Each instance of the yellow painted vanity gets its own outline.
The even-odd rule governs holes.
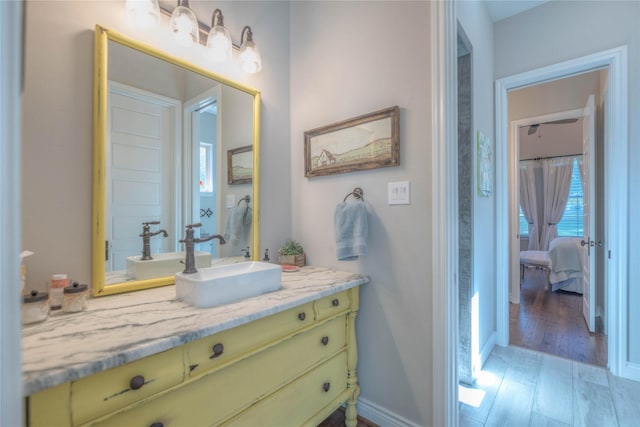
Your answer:
[[[28,426],[76,425],[125,426],[315,426],[346,401],[348,426],[356,426],[356,402],[359,392],[356,373],[357,353],[355,334],[355,320],[359,305],[359,285],[369,282],[367,277],[306,266],[300,273],[283,274],[283,290],[227,306],[208,309],[195,309],[165,296],[158,299],[159,309],[152,303],[151,313],[140,314],[141,326],[122,325],[122,333],[129,328],[135,341],[140,328],[148,328],[150,340],[158,342],[174,341],[180,344],[103,371],[93,362],[77,367],[76,372],[87,369],[99,371],[82,377],[74,371],[65,373],[68,378],[78,377],[33,393],[27,398]],[[158,338],[154,319],[170,315],[171,308],[179,313],[178,330]],[[171,287],[151,290],[107,298],[119,298],[127,305],[125,296],[149,292],[157,294],[171,292]],[[99,319],[112,310],[125,312],[117,308],[92,308]],[[132,353],[150,344],[131,342]],[[46,322],[69,321],[60,315]],[[130,305],[146,311],[145,304]],[[213,324],[217,332],[206,336]],[[194,322],[193,329],[184,328],[190,321]],[[69,347],[70,354],[83,350]],[[32,335],[43,337],[39,331]],[[28,342],[26,346],[39,346]]]

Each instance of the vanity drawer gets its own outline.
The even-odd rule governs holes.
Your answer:
[[[268,343],[291,334],[313,323],[313,303],[308,303],[298,307],[267,317],[258,321],[249,323],[199,340],[187,345],[187,356],[190,369],[189,377],[194,377],[227,363],[244,354]]]
[[[317,363],[340,351],[346,344],[346,317],[341,317],[299,334],[273,347],[230,366],[212,373],[141,405],[92,425],[104,427],[109,426],[147,426],[160,422],[164,427],[175,426],[196,426],[215,425],[239,411],[250,406],[282,385],[290,378],[295,378]],[[332,367],[332,371],[344,372],[342,382],[336,379],[337,389],[346,387],[346,357],[342,351],[344,370]],[[254,426],[268,425],[258,421]],[[284,425],[296,425],[290,423]]]
[[[228,422],[224,426],[244,426],[248,427],[263,426],[302,426],[314,414],[320,409],[328,405],[347,389],[347,354],[343,352],[272,395],[259,402]]]
[[[82,424],[101,416],[141,400],[182,382],[184,378],[184,368],[181,348],[176,348],[87,377],[71,383],[70,389],[72,421],[74,425]]]
[[[317,319],[320,321],[340,313],[346,312],[350,307],[349,291],[344,291],[337,294],[325,297],[314,302],[317,312]]]

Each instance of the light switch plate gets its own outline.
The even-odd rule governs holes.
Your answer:
[[[235,205],[235,194],[227,194],[226,199],[226,207],[229,208],[233,208]]]
[[[395,205],[410,204],[410,181],[401,181],[399,182],[392,182],[388,183],[388,205]]]

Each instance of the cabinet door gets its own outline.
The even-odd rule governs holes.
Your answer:
[[[238,362],[189,383],[142,405],[130,409],[95,424],[101,426],[147,426],[160,422],[164,427],[173,426],[195,426],[216,425],[238,412],[253,405],[261,399],[290,382],[313,367],[344,349],[346,345],[346,317],[341,317],[290,338],[279,344]],[[335,383],[337,388],[346,388],[346,357],[342,351],[344,369],[331,368],[336,371],[344,372],[343,379]],[[307,412],[307,416],[316,413],[322,406],[313,411]],[[253,426],[266,424],[258,423]]]

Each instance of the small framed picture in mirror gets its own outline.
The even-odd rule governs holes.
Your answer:
[[[253,166],[253,150],[252,145],[250,145],[228,150],[227,155],[228,184],[252,184]]]

